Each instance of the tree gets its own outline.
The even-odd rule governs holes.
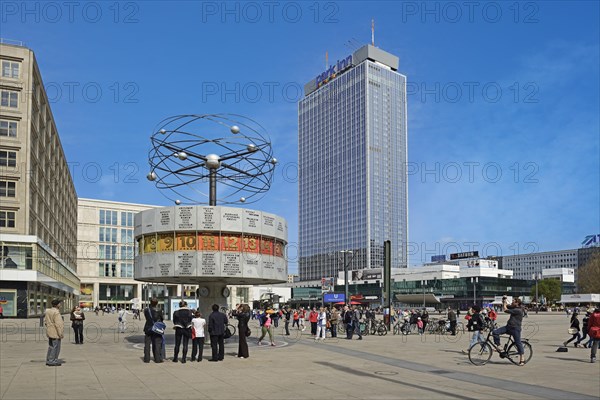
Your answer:
[[[578,276],[577,285],[579,289],[579,293],[600,293],[600,252],[598,252],[589,259],[587,263],[578,270]]]
[[[538,293],[540,298],[544,296],[546,304],[552,304],[559,300],[561,296],[561,281],[554,279],[546,279],[544,280],[538,281]],[[536,290],[535,285],[531,288],[531,297],[535,297]]]

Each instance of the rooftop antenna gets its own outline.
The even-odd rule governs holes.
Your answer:
[[[372,24],[371,28],[372,34],[372,46],[375,46],[374,41],[374,19],[372,19]]]

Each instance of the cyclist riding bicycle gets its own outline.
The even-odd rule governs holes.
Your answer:
[[[516,343],[520,359],[519,366],[525,365],[524,356],[524,349],[521,340],[521,328],[523,316],[523,311],[521,307],[521,299],[515,298],[509,306],[505,296],[502,301],[504,312],[510,314],[510,316],[507,325],[494,330],[492,333],[496,349],[500,354],[503,350],[500,346],[500,335],[507,333],[512,336],[515,343]]]

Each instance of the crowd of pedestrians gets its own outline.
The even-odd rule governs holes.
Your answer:
[[[181,301],[172,317],[175,339],[173,362],[187,363],[190,338],[192,343],[191,361],[202,361],[206,335],[210,337],[211,357],[208,361],[224,361],[224,341],[228,332],[229,317],[238,319],[238,347],[237,358],[249,358],[248,339],[251,335],[249,324],[250,320],[258,321],[260,331],[257,335],[257,345],[262,346],[268,336],[268,345],[276,347],[275,328],[283,324],[282,336],[290,336],[290,330],[306,331],[306,324],[310,324],[310,336],[316,341],[324,341],[327,337],[336,338],[340,324],[344,328],[347,340],[352,340],[356,335],[358,340],[363,340],[363,329],[376,322],[377,316],[382,310],[364,309],[355,305],[331,306],[327,307],[293,308],[286,306],[280,309],[268,308],[253,310],[246,304],[239,305],[226,316],[215,303],[212,307],[212,311],[206,320],[200,311],[190,309],[185,301]],[[519,365],[524,365],[524,350],[521,341],[521,327],[525,312],[520,300],[516,297],[510,304],[503,298],[502,312],[509,314],[507,325],[496,327],[497,312],[491,307],[482,308],[477,305],[471,306],[465,317],[468,331],[472,332],[469,347],[485,340],[482,331],[490,327],[497,351],[501,352],[499,336],[506,333],[511,335],[521,356]],[[164,313],[158,306],[158,299],[152,298],[148,307],[142,311],[144,318],[144,362],[149,363],[152,357],[156,363],[162,363],[166,358]],[[563,347],[573,342],[574,347],[590,348],[590,362],[595,362],[600,340],[600,308],[593,310],[588,308],[580,322],[577,308],[570,314],[569,329],[570,338],[564,342]],[[47,366],[60,366],[59,356],[64,332],[64,320],[60,313],[60,300],[52,300],[52,307],[46,310],[43,319],[49,343],[46,360]],[[389,315],[391,323],[403,323],[414,327],[421,336],[429,325],[433,322],[427,309],[392,309]],[[83,325],[86,318],[82,309],[76,306],[69,313],[76,344],[84,344]],[[448,307],[445,318],[438,321],[452,335],[456,335],[459,311]],[[117,328],[120,333],[126,332],[128,314],[136,317],[136,313],[124,308],[116,310],[118,321]],[[138,312],[137,318],[142,318]]]

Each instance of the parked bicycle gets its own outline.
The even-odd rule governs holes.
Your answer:
[[[469,359],[471,363],[478,366],[486,364],[490,359],[494,350],[499,353],[500,358],[506,358],[515,365],[520,365],[520,356],[518,353],[518,348],[511,335],[507,335],[508,339],[505,343],[502,351],[498,351],[492,339],[492,331],[489,331],[485,341],[477,343],[470,347],[469,352]],[[533,350],[527,339],[521,339],[524,351],[524,365],[531,360],[533,354]]]

